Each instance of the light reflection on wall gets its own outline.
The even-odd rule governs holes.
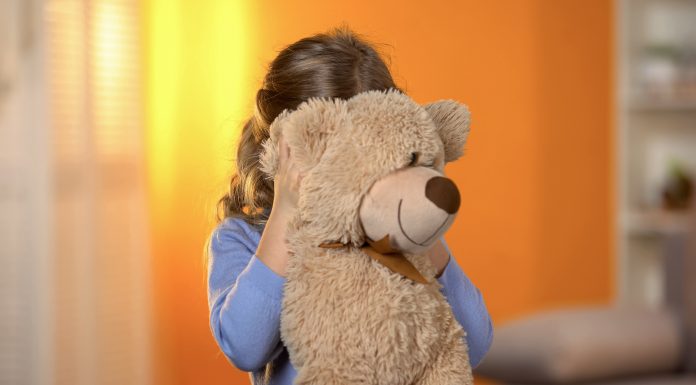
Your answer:
[[[154,322],[156,326],[156,383],[211,383],[222,369],[229,369],[228,363],[214,359],[203,359],[190,366],[191,357],[219,357],[219,349],[211,343],[207,322],[201,322],[207,313],[205,278],[205,267],[202,261],[204,244],[213,224],[213,207],[229,180],[234,155],[233,151],[242,123],[253,111],[253,99],[263,67],[257,58],[257,35],[253,27],[261,22],[254,20],[254,6],[252,1],[225,1],[151,0],[143,3],[144,22],[142,40],[145,45],[145,125],[149,206],[153,251]],[[238,381],[246,381],[246,375],[239,372]],[[212,365],[204,370],[199,364]]]

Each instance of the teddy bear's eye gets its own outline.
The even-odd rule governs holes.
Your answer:
[[[419,160],[420,156],[420,153],[418,152],[412,152],[410,161],[409,166],[415,166]]]

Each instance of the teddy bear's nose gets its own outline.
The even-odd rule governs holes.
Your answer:
[[[425,189],[425,196],[438,207],[450,214],[456,213],[460,205],[460,194],[455,184],[449,179],[441,176],[437,176],[428,180]]]

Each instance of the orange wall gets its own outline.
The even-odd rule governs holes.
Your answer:
[[[599,0],[453,1],[433,7],[423,2],[378,1],[320,2],[149,0],[144,7],[147,131],[153,254],[154,325],[158,384],[219,384],[246,383],[247,375],[234,369],[218,351],[208,328],[202,247],[210,226],[208,211],[224,185],[231,165],[231,148],[241,120],[251,112],[251,102],[267,64],[283,46],[305,36],[346,22],[355,30],[388,45],[396,81],[419,102],[451,97],[469,104],[474,118],[467,155],[446,170],[460,187],[464,199],[459,218],[446,237],[459,263],[483,293],[496,324],[537,310],[571,304],[608,302],[613,296],[611,148],[611,2]]]

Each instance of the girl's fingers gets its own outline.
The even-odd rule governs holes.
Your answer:
[[[282,136],[281,137],[280,135],[278,144],[279,148],[279,169],[283,170],[286,168],[288,157],[289,159],[289,148],[287,144]]]
[[[286,152],[286,148],[284,139],[281,135],[278,140],[279,154],[280,155],[279,159],[282,160],[286,157],[285,150]]]
[[[281,186],[286,186],[285,188],[289,189],[295,192],[298,190],[302,176],[293,161],[291,151],[289,145],[281,135],[278,142],[279,150],[279,165],[277,175],[281,177]],[[284,190],[284,188],[280,186],[280,190]]]

